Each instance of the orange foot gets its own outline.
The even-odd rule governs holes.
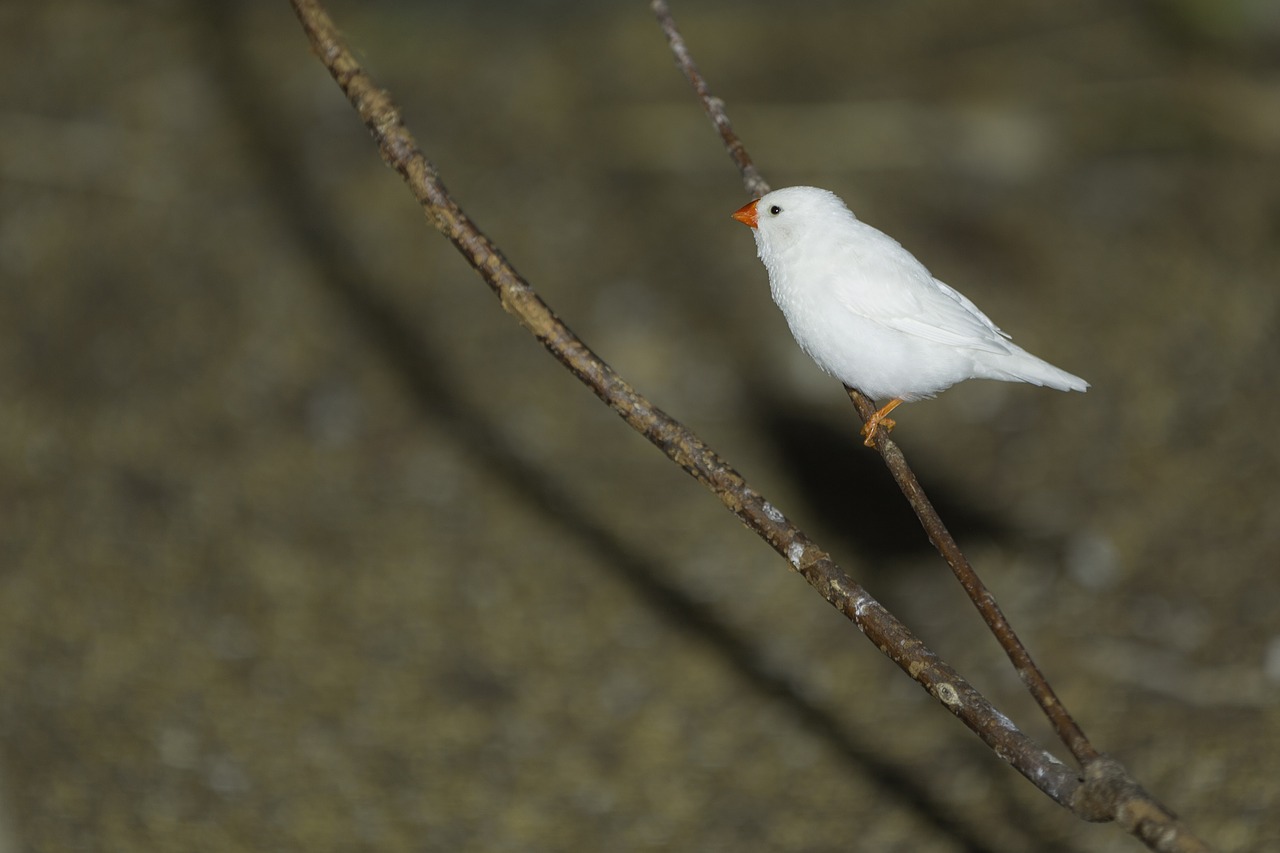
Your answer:
[[[897,423],[887,415],[904,402],[902,399],[893,399],[873,414],[862,427],[861,434],[865,437],[864,445],[868,447],[874,447],[877,431],[881,429],[887,434]]]

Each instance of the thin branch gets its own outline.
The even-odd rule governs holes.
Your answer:
[[[1155,850],[1184,851],[1209,850],[1206,844],[1187,830],[1170,811],[1145,792],[1119,763],[1100,754],[1069,714],[1003,614],[994,597],[972,567],[929,500],[896,443],[882,429],[875,432],[875,444],[897,484],[916,513],[929,538],[942,555],[1010,659],[1018,673],[1058,735],[1085,770],[1086,782],[1072,808],[1084,820],[1116,820]],[[768,187],[733,128],[721,100],[712,95],[677,27],[666,0],[651,0],[651,6],[667,39],[678,68],[684,73],[719,133],[729,154],[740,170],[745,188],[755,198],[768,191]],[[846,391],[865,424],[876,410],[875,402],[856,389],[846,386]]]
[[[1190,836],[1113,762],[1102,758],[1086,768],[1088,784],[1023,733],[844,572],[823,551],[690,430],[654,406],[574,335],[451,198],[435,169],[406,128],[394,103],[361,68],[318,0],[290,0],[315,51],[370,130],[385,161],[403,177],[433,225],[446,235],[498,296],[505,310],[514,315],[548,350],[622,418],[702,484],[708,487],[741,521],[778,551],[824,598],[858,626],[865,635],[1003,758],[1055,801],[1090,820],[1118,819],[1139,836],[1162,834],[1167,842],[1153,849],[1187,851],[1208,849],[1187,844]],[[751,164],[739,142],[743,173]],[[735,139],[726,118],[720,133]],[[750,186],[764,187],[758,175]],[[665,4],[655,2],[655,10],[665,10]],[[671,22],[669,35],[679,36]],[[718,104],[707,95],[704,103]]]
[[[705,111],[715,126],[730,157],[740,170],[744,184],[750,196],[758,197],[770,192],[770,187],[755,167],[744,145],[733,129],[722,100],[712,95],[690,54],[684,41],[664,0],[654,0],[651,6],[668,41],[669,46],[677,65],[691,85],[703,105]]]
[[[885,430],[876,430],[875,442],[895,480],[916,513],[929,538],[949,565],[1064,744],[1081,765],[1099,754],[1054,693],[1046,677],[1034,662],[989,592],[959,548],[933,507],[896,444],[888,438]],[[713,95],[692,57],[665,0],[652,0],[651,6],[666,37],[677,66],[688,80],[717,130],[730,157],[739,168],[745,188],[751,196],[758,197],[768,192],[769,187],[750,157],[744,144],[734,130],[721,99]],[[875,403],[857,389],[846,386],[846,390],[864,422],[876,411]]]
[[[537,337],[544,347],[636,430],[711,491],[750,529],[766,541],[835,608],[852,620],[871,641],[987,743],[989,747],[1054,800],[1069,808],[1081,785],[1077,774],[1025,735],[950,666],[929,649],[835,563],[832,558],[754,489],[697,435],[650,402],[585,345],[555,314],[450,197],[438,174],[406,128],[392,100],[359,65],[317,0],[290,0],[316,52],[370,130],[385,161],[402,176],[434,226],[446,235],[498,296],[504,308]]]
[[[909,466],[900,448],[881,430],[876,431],[875,444],[895,480],[917,516],[931,541],[948,564],[986,623],[1010,659],[1020,677],[1061,739],[1082,766],[1100,755],[1056,695],[1043,672],[1035,663],[1003,613],[993,595],[977,574],[946,527]],[[846,390],[864,423],[877,410],[874,402],[855,389],[846,386]]]

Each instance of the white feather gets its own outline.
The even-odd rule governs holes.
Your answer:
[[[964,379],[981,378],[1026,382],[1062,390],[1084,391],[1089,383],[1034,356],[1019,347],[964,295],[934,278],[918,260],[891,237],[858,220],[835,194],[814,187],[794,187],[771,192],[757,201],[755,234],[759,255],[769,273],[771,292],[798,343],[822,369],[873,398],[915,400],[932,396]]]

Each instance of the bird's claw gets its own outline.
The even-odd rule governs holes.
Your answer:
[[[861,431],[865,439],[863,444],[867,447],[874,447],[878,429],[882,429],[886,435],[897,423],[887,415],[904,402],[901,398],[895,398],[875,412],[867,419]]]
[[[878,429],[887,434],[896,426],[896,422],[891,418],[879,416],[874,416],[861,428],[861,434],[864,438],[864,445],[867,447],[874,447]]]

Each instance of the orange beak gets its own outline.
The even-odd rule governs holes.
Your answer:
[[[757,214],[757,205],[759,200],[757,199],[745,205],[732,214],[732,218],[752,228],[757,228],[758,221]]]

